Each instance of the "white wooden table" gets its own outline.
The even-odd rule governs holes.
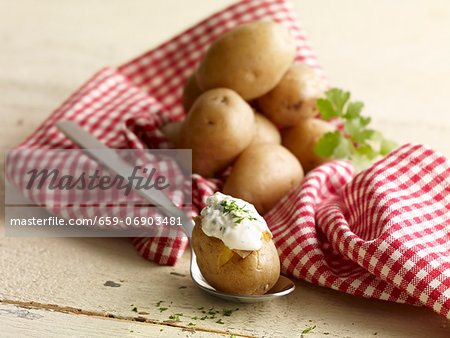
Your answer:
[[[6,238],[2,235],[0,242],[0,336],[162,336],[166,337],[232,335],[278,337],[299,337],[305,328],[317,326],[304,336],[319,337],[450,337],[450,323],[427,309],[355,297],[299,281],[293,295],[265,304],[241,305],[231,316],[202,320],[191,317],[203,317],[201,307],[220,311],[237,306],[208,296],[194,286],[188,275],[188,252],[175,267],[158,266],[141,258],[127,239],[75,238]],[[321,62],[332,84],[351,90],[354,97],[366,102],[366,112],[372,115],[375,127],[399,142],[426,143],[450,158],[450,120],[448,113],[450,82],[450,9],[446,0],[412,1],[371,1],[295,0],[294,5]],[[227,0],[209,1],[203,0],[179,1],[175,0],[105,1],[0,0],[0,82],[1,150],[14,147],[42,122],[47,115],[96,71],[106,65],[118,65],[140,54],[215,11],[231,3]],[[178,322],[168,319],[174,313],[183,313]],[[160,300],[168,310],[161,312],[156,305]],[[108,281],[119,283],[119,287],[103,286]]]

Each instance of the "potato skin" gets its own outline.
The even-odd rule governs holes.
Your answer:
[[[267,242],[263,239],[261,249],[253,252],[245,258],[242,258],[236,254],[226,263],[220,267],[219,260],[225,246],[221,239],[207,236],[201,229],[201,217],[195,218],[195,225],[192,235],[191,243],[197,258],[197,263],[204,278],[216,289],[228,293],[244,295],[254,295],[263,294],[270,290],[278,280],[280,273],[280,263],[277,251],[272,240]]]
[[[275,144],[258,144],[249,146],[239,157],[236,161],[233,167],[230,175],[224,184],[223,193],[239,198],[253,204],[260,214],[265,214],[283,197],[294,187],[298,185],[302,180],[304,176],[303,170],[299,162],[294,155],[281,145]]]
[[[162,127],[161,126],[161,130],[169,141],[173,144],[171,145],[177,146],[179,138],[179,136],[183,122],[184,121],[179,121],[175,122],[172,122],[168,123]]]
[[[305,171],[308,172],[318,166],[325,163],[330,160],[316,155],[314,152],[314,148],[320,138],[327,132],[332,132],[336,130],[335,126],[328,122],[317,118],[309,118],[302,121],[294,127],[284,129],[282,132],[282,144],[294,154],[300,162]]]
[[[182,103],[185,113],[187,114],[195,101],[202,93],[203,92],[198,85],[195,73],[194,71],[189,77],[186,82],[183,90],[182,99]]]
[[[295,40],[288,30],[280,24],[270,21],[257,21],[239,26],[218,38],[209,48],[197,70],[197,79],[200,88],[204,90],[220,87],[231,88],[241,95],[246,101],[262,96],[276,86],[294,59],[296,51]]]
[[[255,131],[253,139],[251,144],[270,143],[281,144],[281,135],[276,126],[268,119],[259,113],[255,113]]]
[[[179,148],[192,149],[192,171],[206,177],[212,177],[233,162],[236,158],[252,141],[254,133],[254,113],[250,106],[234,91],[226,88],[216,88],[203,93],[194,103],[181,128],[179,143]]]
[[[316,74],[314,70],[307,66],[302,64],[294,64],[288,70],[276,87],[266,94],[257,100],[260,110],[273,122],[277,125],[284,126],[292,126],[298,123],[304,118],[313,117],[319,113],[316,104],[317,99],[324,96],[324,92],[326,89],[326,82]]]

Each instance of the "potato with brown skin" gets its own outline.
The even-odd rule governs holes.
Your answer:
[[[177,147],[181,128],[183,121],[178,121],[176,122],[170,122],[166,124],[160,128],[163,133],[166,137],[172,144],[173,145]]]
[[[300,184],[304,176],[303,170],[299,162],[294,155],[281,145],[275,144],[259,144],[249,146],[239,157],[236,161],[233,167],[230,175],[224,184],[223,193],[239,198],[253,204],[260,214],[265,214],[283,197],[294,187]]]
[[[275,125],[269,120],[261,114],[255,112],[255,133],[251,144],[270,143],[281,144],[281,137],[280,133]]]
[[[224,260],[223,257],[228,255],[230,251],[220,239],[206,235],[201,228],[201,216],[195,219],[195,225],[192,235],[191,244],[196,256],[197,263],[203,276],[212,286],[218,290],[229,293],[243,295],[257,295],[264,294],[272,288],[278,280],[280,273],[280,264],[278,254],[272,239],[268,240],[263,239],[261,249],[252,251],[244,258],[232,251],[230,256]]]
[[[209,90],[202,94],[194,103],[181,128],[179,143],[179,148],[192,149],[192,171],[206,177],[212,177],[230,165],[237,157],[252,141],[254,133],[254,114],[252,109],[234,90],[223,88]]]
[[[256,21],[239,26],[221,36],[211,45],[196,71],[199,87],[203,90],[220,87],[231,88],[238,93],[247,101],[262,96],[276,86],[293,61],[296,53],[296,45],[295,40],[288,30],[283,25],[270,21]]]
[[[184,87],[182,97],[182,103],[185,113],[187,114],[195,101],[202,93],[203,92],[198,85],[195,73],[195,71],[187,80]]]
[[[326,83],[313,69],[303,64],[294,64],[289,69],[275,88],[257,100],[260,110],[273,122],[277,125],[284,126],[292,126],[298,123],[303,119],[316,116],[318,113],[316,102],[318,98],[323,97],[326,89]]]
[[[294,127],[284,129],[282,132],[282,144],[294,154],[300,162],[306,173],[318,166],[325,163],[330,160],[319,156],[314,153],[314,148],[321,137],[327,132],[332,132],[336,130],[336,127],[332,124],[323,120],[315,118],[309,118],[302,121]]]

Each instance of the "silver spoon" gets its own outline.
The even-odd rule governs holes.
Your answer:
[[[83,149],[85,153],[105,166],[111,171],[124,177],[128,177],[133,168],[129,164],[122,160],[114,150],[107,147],[97,139],[86,131],[76,123],[72,121],[60,121],[55,125],[61,132],[73,142]],[[266,294],[260,295],[241,295],[226,293],[215,289],[204,279],[197,264],[196,257],[191,245],[190,275],[195,284],[203,290],[210,294],[223,299],[240,302],[247,303],[259,302],[286,295],[294,291],[295,285],[290,279],[284,276],[280,276],[277,282]],[[184,212],[173,203],[162,191],[154,189],[150,191],[143,189],[135,189],[135,191],[147,200],[156,205],[168,216],[178,217],[182,220],[180,228],[190,240],[192,236],[193,224],[192,220],[188,219]]]

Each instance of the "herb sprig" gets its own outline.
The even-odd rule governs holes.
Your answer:
[[[316,155],[328,158],[332,156],[337,159],[349,159],[354,163],[357,170],[361,170],[367,167],[377,158],[381,156],[385,156],[397,147],[396,143],[384,138],[380,132],[373,129],[368,128],[371,118],[360,115],[364,104],[359,101],[349,102],[350,98],[350,93],[337,88],[333,88],[325,92],[326,98],[317,99],[317,106],[321,114],[321,119],[328,120],[334,118],[341,118],[344,131],[327,132],[320,138],[314,149]]]
[[[235,224],[240,224],[243,220],[247,218],[251,221],[253,220],[257,220],[256,218],[250,215],[250,211],[241,207],[238,206],[235,200],[222,200],[220,204],[223,208],[223,213],[226,215],[230,214],[235,220]]]

